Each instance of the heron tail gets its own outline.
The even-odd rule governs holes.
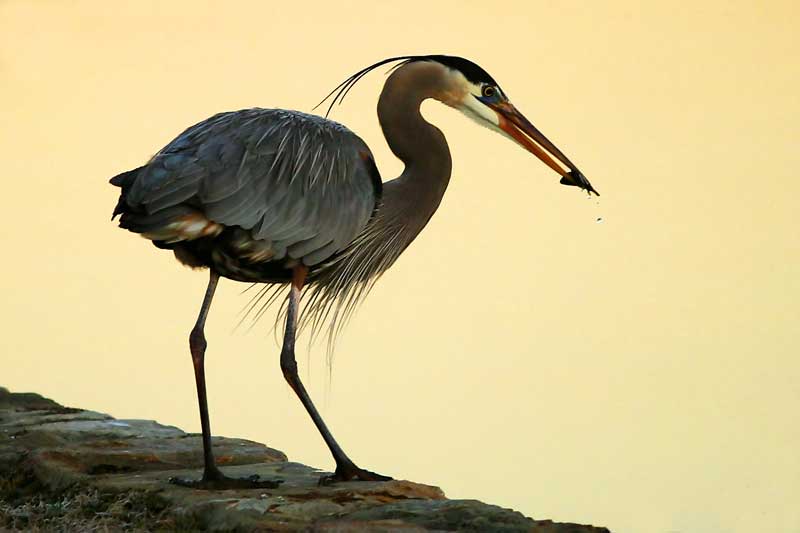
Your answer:
[[[125,213],[129,209],[129,205],[127,203],[127,195],[138,174],[144,167],[141,167],[122,173],[113,177],[109,181],[110,184],[122,188],[120,196],[112,214],[111,220],[114,220],[117,216]]]

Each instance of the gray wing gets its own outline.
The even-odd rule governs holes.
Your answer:
[[[332,121],[294,111],[267,109],[249,109],[216,115],[188,129],[165,147],[137,174],[126,197],[126,202],[155,219],[169,219],[158,214],[184,213],[187,208],[197,209],[210,221],[226,226],[237,226],[249,231],[252,238],[268,243],[273,260],[288,256],[312,266],[346,247],[366,225],[374,209],[380,193],[380,180],[369,150],[363,141],[344,127]]]

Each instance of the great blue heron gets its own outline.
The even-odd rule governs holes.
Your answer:
[[[210,277],[199,315],[189,337],[200,411],[204,452],[204,477],[193,486],[224,487],[242,484],[225,476],[214,465],[204,377],[205,321],[220,276],[238,281],[290,286],[280,364],[286,380],[304,405],[335,459],[336,470],[327,480],[384,480],[389,478],[357,467],[336,442],[313,404],[298,375],[294,349],[301,292],[305,286],[308,299],[302,319],[317,324],[347,315],[425,226],[440,203],[451,176],[451,156],[443,133],[421,117],[420,104],[430,97],[460,111],[478,123],[513,139],[562,176],[561,183],[597,193],[578,168],[514,107],[496,81],[479,66],[463,58],[441,55],[392,57],[374,64],[351,76],[330,93],[332,107],[369,71],[394,61],[395,67],[383,86],[377,109],[380,124],[391,151],[406,165],[400,176],[383,184],[369,147],[354,133],[332,120],[295,111],[256,108],[218,114],[187,129],[143,166],[111,178],[111,184],[122,188],[113,216],[121,215],[120,226],[150,239],[157,247],[172,250],[179,261],[191,267],[210,269]]]

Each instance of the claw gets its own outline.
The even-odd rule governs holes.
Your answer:
[[[330,485],[337,482],[352,481],[391,481],[393,478],[379,474],[363,469],[359,468],[354,465],[349,465],[345,466],[337,465],[336,471],[332,474],[324,475],[320,478],[318,484],[322,486]]]

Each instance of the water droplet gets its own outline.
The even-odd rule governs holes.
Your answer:
[[[601,217],[597,217],[596,222],[597,223],[599,224],[603,222],[603,218]]]

